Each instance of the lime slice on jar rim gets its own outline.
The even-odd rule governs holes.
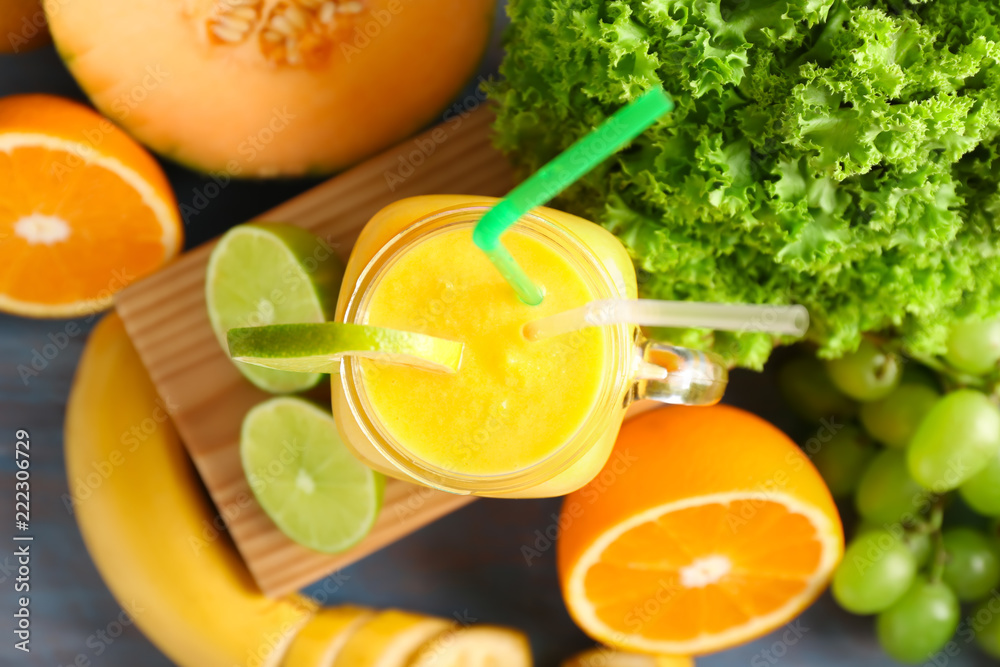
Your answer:
[[[464,345],[459,342],[418,333],[365,325],[334,322],[321,323],[285,324],[230,329],[227,334],[230,353],[235,361],[265,368],[303,373],[338,373],[342,359],[346,356],[358,356],[389,364],[402,364],[439,372],[456,372],[460,365]]]
[[[211,326],[223,349],[227,344],[227,331],[233,328],[297,322],[324,322],[332,318],[344,270],[344,264],[317,236],[306,230],[290,225],[271,223],[254,223],[237,226],[223,235],[213,250],[208,263],[205,287],[206,305]],[[252,383],[265,391],[276,394],[303,391],[316,385],[322,377],[321,373],[301,374],[237,363],[236,368]]]

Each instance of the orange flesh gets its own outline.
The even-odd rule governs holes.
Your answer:
[[[87,165],[78,166],[62,179],[51,166],[69,164],[75,155],[28,147],[0,154],[0,182],[17,184],[12,189],[0,191],[0,238],[7,238],[0,246],[0,292],[22,301],[49,304],[74,302],[121,288],[124,284],[114,285],[115,271],[127,280],[146,273],[164,261],[163,229],[136,191],[115,174],[99,166]],[[71,231],[67,240],[50,244],[30,242],[15,231],[17,222],[31,213],[52,216],[64,221]]]
[[[0,182],[11,184],[0,191],[0,299],[16,302],[12,309],[27,308],[29,315],[75,315],[109,302],[113,293],[161,265],[180,248],[182,231],[169,186],[155,161],[109,122],[83,106],[50,95],[13,96],[0,101]],[[117,172],[93,162],[98,159],[110,159],[142,181],[165,218],[161,220],[136,188]]]
[[[792,513],[782,504],[760,500],[740,500],[724,505],[716,503],[675,511],[627,531],[602,554],[601,561],[589,570],[586,580],[589,595],[598,607],[598,615],[613,626],[628,618],[642,623],[642,633],[673,640],[684,640],[705,631],[718,632],[779,609],[789,598],[802,593],[820,561],[821,548],[812,525],[803,515]],[[681,572],[700,559],[721,555],[731,562],[731,570],[714,583],[703,586],[684,585]],[[745,529],[741,516],[753,517],[753,529]],[[661,591],[651,598],[657,602],[645,609],[651,591]]]

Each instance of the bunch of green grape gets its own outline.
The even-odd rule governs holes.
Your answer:
[[[788,400],[802,414],[823,424],[803,446],[839,502],[855,510],[858,521],[832,583],[832,594],[841,607],[855,614],[875,615],[877,636],[884,650],[897,661],[914,664],[929,662],[945,650],[952,655],[974,639],[988,654],[1000,659],[1000,408],[1000,322],[962,323],[951,332],[947,353],[939,358],[914,360],[897,353],[889,341],[865,340],[856,352],[824,363],[808,355],[790,360],[779,371],[779,381]]]

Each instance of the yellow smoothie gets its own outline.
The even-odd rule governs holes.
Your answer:
[[[433,373],[409,367],[364,363],[364,387],[381,422],[412,454],[434,466],[473,475],[495,475],[523,469],[545,459],[566,442],[594,409],[607,361],[605,336],[599,328],[588,329],[568,341],[563,337],[529,343],[521,333],[526,322],[585,304],[597,298],[572,266],[549,247],[516,231],[505,236],[504,243],[546,293],[541,306],[525,306],[473,242],[470,229],[445,232],[419,244],[391,267],[375,289],[367,309],[369,324],[424,333],[465,343],[460,370],[455,374]]]
[[[539,209],[533,222],[504,234],[504,244],[546,294],[540,306],[525,306],[472,240],[472,226],[494,199],[444,195],[403,199],[375,214],[363,231],[348,262],[336,319],[424,333],[465,343],[459,371],[453,375],[355,358],[346,362],[340,376],[333,377],[333,409],[346,444],[363,460],[383,473],[455,491],[506,497],[539,497],[563,495],[585,484],[599,472],[610,453],[631,392],[634,326],[600,327],[537,342],[526,341],[521,333],[524,323],[598,299],[637,296],[634,269],[622,245],[609,232],[590,222],[552,209]]]

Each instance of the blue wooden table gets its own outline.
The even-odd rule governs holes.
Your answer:
[[[80,321],[81,331],[36,375],[23,380],[16,367],[30,364],[34,352],[50,342],[49,335],[64,330],[66,322],[29,320],[0,315],[0,492],[4,494],[2,525],[13,526],[13,442],[16,429],[29,429],[32,439],[34,561],[32,576],[33,641],[30,655],[13,650],[12,618],[15,602],[12,547],[0,550],[0,615],[4,630],[0,635],[0,665],[68,666],[74,664],[114,667],[157,667],[171,664],[132,626],[110,644],[98,637],[121,613],[90,560],[73,519],[60,498],[67,492],[62,450],[63,415],[72,376],[92,322]],[[574,626],[561,601],[551,548],[528,564],[520,551],[553,524],[559,500],[515,501],[481,500],[346,570],[324,584],[332,603],[350,602],[380,607],[396,607],[515,626],[529,632],[538,665],[548,667],[593,643]],[[749,645],[697,660],[704,667],[892,665],[876,645],[871,620],[848,616],[825,596],[797,621]],[[236,183],[223,190],[205,210],[185,222],[189,248],[316,184],[311,180],[278,182]],[[48,92],[84,99],[51,48],[18,57],[0,56],[0,95],[27,92]],[[727,401],[746,407],[792,432],[803,427],[788,420],[770,374],[735,372]],[[207,180],[174,165],[164,164],[180,204],[192,204]],[[961,642],[959,655],[946,661],[952,667],[993,664],[973,647]],[[496,40],[481,73],[494,72],[501,53]]]

